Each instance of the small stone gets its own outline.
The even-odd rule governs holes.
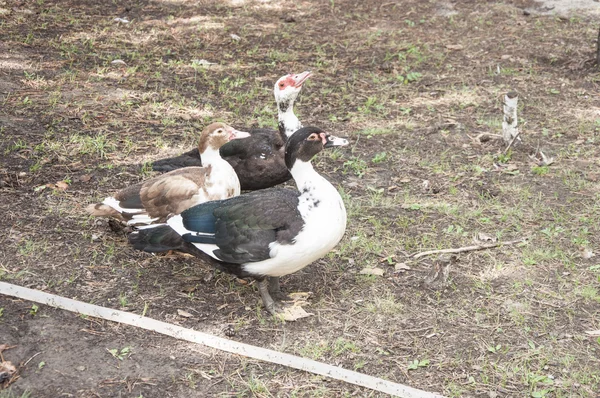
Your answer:
[[[286,16],[284,20],[287,23],[291,23],[296,22],[295,18],[292,16]]]
[[[76,370],[81,372],[85,371],[86,367],[82,365],[79,366],[78,367],[77,365]]]

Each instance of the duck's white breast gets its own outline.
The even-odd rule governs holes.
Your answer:
[[[327,184],[322,184],[318,181],[307,191],[300,196],[299,209],[304,222],[304,226],[295,238],[293,244],[282,244],[275,241],[269,245],[271,259],[259,262],[244,264],[244,270],[253,274],[273,276],[282,276],[298,271],[316,260],[324,256],[336,246],[343,236],[346,228],[346,211],[342,199],[337,191],[333,186],[323,179]]]

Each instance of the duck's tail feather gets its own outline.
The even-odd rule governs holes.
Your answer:
[[[148,252],[165,252],[171,250],[175,250],[188,252],[188,244],[182,239],[180,235],[167,224],[159,224],[151,227],[141,228],[129,234],[128,237],[129,242],[135,249]]]

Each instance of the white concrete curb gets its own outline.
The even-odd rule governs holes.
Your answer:
[[[90,304],[35,290],[3,282],[0,282],[0,294],[11,296],[90,316],[133,326],[167,335],[179,339],[200,344],[228,352],[325,376],[378,391],[405,398],[444,398],[440,395],[420,390],[367,375],[308,359],[246,344],[170,324],[134,314]]]

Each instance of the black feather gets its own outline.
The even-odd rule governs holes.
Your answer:
[[[191,231],[209,234],[215,234],[215,217],[213,214],[214,210],[220,206],[226,200],[218,200],[216,201],[211,201],[199,204],[187,209],[181,213],[183,224],[185,228]]]
[[[198,148],[196,148],[178,156],[170,158],[162,159],[152,163],[152,168],[154,171],[167,172],[175,170],[180,168],[196,166],[201,167],[202,165]]]
[[[150,252],[164,252],[170,250],[174,250],[187,251],[188,245],[177,232],[167,225],[163,224],[152,228],[147,228],[135,231],[129,234],[128,237],[129,243],[132,244],[135,249]]]
[[[319,134],[324,132],[320,128],[308,126],[309,127],[304,127],[296,131],[287,141],[285,151],[285,163],[287,168],[291,170],[296,159],[299,159],[306,162],[310,161],[315,155],[323,149],[323,144],[321,140],[311,141],[305,141],[309,136],[315,133]]]
[[[214,244],[219,248],[213,252],[222,261],[238,264],[265,260],[269,258],[269,245],[275,241],[285,244],[292,243],[293,238],[303,228],[303,221],[298,209],[298,191],[286,189],[271,189],[251,193],[221,201],[208,202],[194,206],[181,213],[185,228],[193,232],[198,232],[206,235],[184,234],[183,239],[188,243],[209,243]]]
[[[263,128],[255,128],[248,131],[252,135],[248,138],[232,140],[220,148],[220,155],[231,164],[239,178],[242,190],[257,190],[271,187],[290,180],[291,176],[283,160],[283,153],[286,140],[285,129],[280,127],[279,131]],[[161,172],[168,172],[179,168],[202,165],[198,148],[196,148],[178,156],[159,160],[153,163],[153,170]]]
[[[210,244],[216,244],[216,240],[214,235],[198,235],[190,233],[188,233],[181,235],[181,237],[184,241],[191,243]]]

